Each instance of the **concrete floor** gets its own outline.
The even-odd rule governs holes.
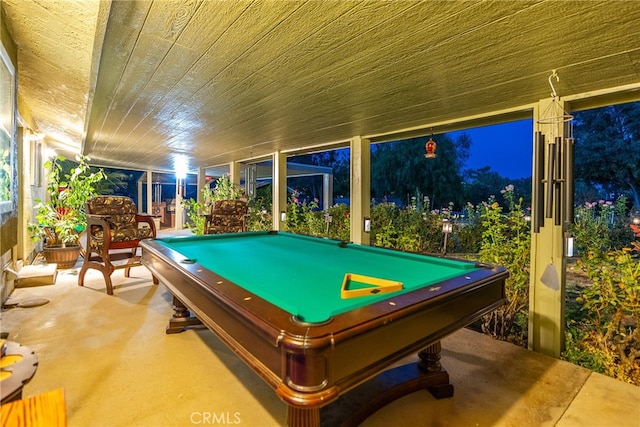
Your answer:
[[[43,299],[50,301],[42,306],[5,308],[2,313],[1,331],[9,333],[9,339],[34,349],[40,361],[35,377],[24,387],[23,398],[60,388],[64,389],[69,426],[174,426],[209,425],[280,426],[285,424],[286,407],[263,381],[207,330],[193,330],[166,336],[164,329],[171,314],[171,296],[163,285],[154,286],[147,268],[137,266],[127,280],[121,270],[114,273],[115,296],[107,296],[102,276],[95,270],[88,271],[85,288],[77,287],[77,269],[59,271],[55,285],[15,289],[7,304],[18,304]],[[640,388],[594,373],[582,368],[464,329],[444,339],[442,364],[448,370],[455,389],[454,397],[436,401],[427,391],[413,393],[381,409],[364,422],[365,426],[640,426]]]

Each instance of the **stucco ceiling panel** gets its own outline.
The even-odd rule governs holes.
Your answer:
[[[142,33],[137,39],[131,60],[127,64],[120,77],[114,97],[115,101],[109,107],[108,114],[110,118],[101,129],[103,137],[108,137],[119,131],[126,117],[133,123],[137,123],[141,116],[149,113],[149,102],[138,102],[141,96],[150,91],[158,90],[156,85],[160,82],[153,77],[162,59],[162,55],[150,54],[156,52],[166,53],[171,47],[171,43],[164,39]],[[126,130],[122,131],[126,134],[130,133]]]
[[[205,166],[312,145],[343,141],[355,135],[404,134],[402,130],[419,126],[429,133],[431,125],[491,111],[511,110],[550,96],[548,77],[554,68],[562,78],[556,86],[560,95],[574,96],[611,87],[637,84],[640,50],[640,6],[634,1],[445,1],[228,1],[164,0],[133,2],[2,0],[8,26],[22,54],[19,66],[20,94],[31,106],[42,129],[73,129],[64,138],[80,145],[85,127],[84,152],[105,165],[170,169],[174,153],[190,154],[192,167]],[[79,35],[96,24],[98,37],[85,43]],[[102,25],[91,16],[99,7],[110,12]],[[58,39],[65,44],[57,58],[48,46]]]
[[[638,77],[638,80],[640,80],[640,50],[636,51],[628,52],[628,58],[636,76]]]
[[[308,71],[298,65],[295,69],[298,70],[298,74],[289,76],[289,85],[297,88],[295,101],[302,103],[309,103],[309,97],[325,90],[335,90],[337,85],[345,84],[355,79],[369,75],[373,71],[386,70],[386,75],[382,78],[392,79],[396,71],[402,70],[403,61],[406,57],[406,53],[399,52],[398,46],[390,45],[388,37],[382,36],[383,44],[366,43],[367,49],[357,49],[359,45],[355,45],[350,55],[338,55],[329,59],[325,66],[316,65]],[[270,99],[279,98],[281,93],[275,92],[262,102],[282,105],[284,104]],[[385,91],[385,80],[378,80],[384,84],[377,86],[368,85],[369,91]],[[407,45],[412,46],[413,51],[419,51],[418,40],[410,39],[404,41]],[[345,91],[349,97],[360,96],[362,92]],[[413,68],[414,74],[419,74],[420,70]],[[260,104],[254,104],[255,109],[261,108]],[[424,67],[428,69],[429,65],[425,63]],[[389,87],[397,88],[390,83]],[[397,25],[393,31],[397,33]],[[413,30],[407,33],[414,34]],[[289,70],[290,66],[283,69]]]
[[[246,127],[246,122],[242,120],[238,121],[240,122],[236,122],[236,123],[234,126],[245,124]],[[273,133],[281,134],[280,129],[275,129],[274,128]],[[177,130],[179,130],[182,128],[179,126],[175,126],[174,124],[173,128]],[[336,84],[335,83],[330,81],[326,84],[330,87],[332,84]],[[271,115],[275,117],[277,117],[278,116],[277,111],[274,115],[273,112]],[[297,99],[307,99],[303,96],[301,96]],[[375,52],[376,48],[372,49],[371,48],[371,52]],[[242,101],[239,103],[246,105],[247,105],[246,102],[242,102]],[[290,108],[290,109],[294,108],[293,109],[295,112],[295,106],[291,107]],[[179,137],[179,133],[178,135],[173,134],[176,135],[173,137]],[[263,119],[262,123],[266,124],[264,120]],[[232,76],[233,76],[233,73],[228,73]],[[349,26],[350,29],[353,26]],[[165,135],[168,137],[171,135]],[[285,126],[283,129],[284,129],[287,127]],[[261,118],[264,119],[264,118],[265,117]],[[307,121],[309,120],[304,120]]]
[[[621,54],[610,57],[603,58],[575,65],[563,72],[560,82],[553,81],[557,91],[560,96],[570,95],[576,93],[586,93],[599,90],[603,87],[614,87],[624,85],[634,81],[639,81],[637,71],[632,68],[629,63],[627,54]],[[584,79],[583,76],[589,76],[589,79]],[[546,91],[550,94],[550,90]]]
[[[80,1],[57,1],[31,2],[3,0],[2,4],[3,12],[12,18],[6,23],[18,47],[18,92],[41,131],[48,133],[64,143],[74,145],[79,149],[82,138],[90,88],[90,70],[98,9],[96,3],[87,3]]]
[[[139,27],[144,24],[151,2],[125,2],[117,2],[117,7],[111,7],[108,22],[109,24],[105,31],[104,42],[109,48],[100,55],[99,80],[96,87],[94,101],[91,107],[91,111],[87,128],[87,135],[84,149],[93,153],[94,158],[103,157],[99,154],[98,149],[107,149],[104,144],[98,144],[98,141],[105,141],[110,133],[108,129],[113,126],[109,124],[110,117],[109,112],[113,105],[118,103],[116,96],[117,91],[130,56],[134,49],[139,32]],[[112,141],[116,148],[122,141],[116,139]]]

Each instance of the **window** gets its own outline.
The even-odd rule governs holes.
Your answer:
[[[8,212],[13,210],[13,202],[14,198],[12,188],[13,182],[14,160],[15,124],[15,70],[4,47],[0,44],[0,86],[2,95],[0,98],[0,213]]]

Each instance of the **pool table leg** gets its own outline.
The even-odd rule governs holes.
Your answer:
[[[191,326],[204,326],[200,320],[196,317],[191,315],[191,314],[187,308],[177,297],[173,296],[172,306],[174,311],[174,313],[165,330],[166,334],[172,334],[181,332]]]
[[[454,393],[453,385],[449,383],[448,374],[442,367],[440,362],[441,356],[441,341],[436,342],[418,353],[420,360],[418,363],[419,368],[427,373],[425,375],[443,373],[446,377],[446,381],[437,382],[427,386],[427,390],[437,399],[452,397]]]
[[[288,404],[287,417],[287,425],[290,427],[320,427],[320,408],[315,408],[309,409],[299,408]]]
[[[449,381],[449,375],[440,363],[440,357],[441,345],[439,341],[419,352],[420,361],[399,366],[384,371],[365,383],[360,385],[321,409],[321,426],[329,426],[356,427],[372,414],[384,406],[408,394],[421,390],[428,390],[437,400],[453,396],[454,388]]]

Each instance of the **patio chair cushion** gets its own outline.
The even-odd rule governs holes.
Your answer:
[[[146,238],[154,237],[152,228],[146,227],[140,227],[136,215],[136,206],[130,198],[119,196],[96,196],[89,201],[87,205],[87,212],[94,215],[103,216],[103,218],[109,225],[111,233],[111,242],[114,243],[140,240]],[[98,249],[102,247],[104,240],[104,228],[90,225],[89,231],[92,235],[91,244],[91,249]]]
[[[248,211],[248,207],[246,201],[240,200],[224,199],[226,200],[216,200],[212,206],[211,214],[206,217],[204,234],[216,234],[242,232],[246,231],[246,219]]]

